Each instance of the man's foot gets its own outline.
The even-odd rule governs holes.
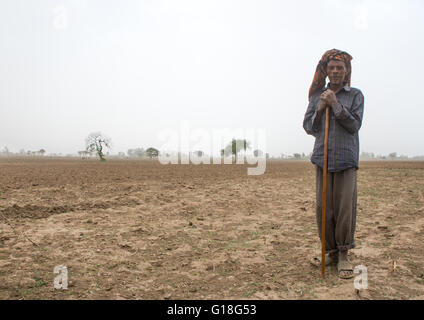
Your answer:
[[[337,254],[326,254],[325,259],[325,264],[326,266],[337,263]],[[321,267],[321,259],[318,257],[313,257],[310,262],[311,262],[311,264],[317,267]]]
[[[343,279],[349,279],[353,277],[354,276],[352,264],[349,262],[348,257],[348,252],[347,250],[345,251],[339,251],[337,268],[338,268],[339,277]]]
[[[339,260],[337,264],[338,274],[339,272],[339,277],[343,279],[349,279],[353,277],[354,275],[353,271],[353,267],[351,263],[346,259],[347,260]]]

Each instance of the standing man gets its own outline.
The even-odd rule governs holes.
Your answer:
[[[359,155],[359,139],[358,132],[361,126],[364,106],[364,96],[359,89],[350,87],[352,57],[347,53],[336,49],[332,49],[324,53],[318,64],[309,92],[309,104],[304,119],[303,126],[307,134],[315,136],[315,143],[311,160],[316,169],[316,216],[319,235],[321,239],[322,192],[324,147],[325,113],[326,107],[330,107],[328,146],[327,204],[326,209],[325,237],[326,247],[326,264],[337,263],[339,277],[347,279],[353,277],[353,267],[348,259],[348,250],[355,247],[354,236],[356,221],[357,187],[357,174]],[[320,259],[314,258],[314,264],[320,266]],[[325,86],[325,80],[328,75],[329,83]]]

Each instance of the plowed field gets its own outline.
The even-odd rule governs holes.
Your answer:
[[[315,173],[311,162],[268,161],[265,175],[247,176],[247,165],[161,165],[158,161],[110,160],[103,163],[95,160],[65,159],[2,158],[0,165],[0,299],[358,299],[352,280],[338,279],[336,267],[327,267],[327,278],[321,279],[319,270],[308,263],[311,256],[321,254],[315,219]],[[372,299],[424,299],[424,162],[361,162],[358,174],[358,206],[356,246],[348,255],[354,265],[363,265],[367,267],[369,293]],[[68,288],[64,290],[55,289],[53,268],[58,265],[68,266]]]

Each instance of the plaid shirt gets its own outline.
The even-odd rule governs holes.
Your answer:
[[[361,90],[345,85],[336,95],[338,102],[330,109],[329,126],[328,155],[328,172],[334,172],[341,171],[353,167],[358,169],[359,151],[359,139],[358,132],[362,123],[364,104],[364,97]],[[310,98],[309,104],[304,118],[303,127],[307,133],[316,137],[311,162],[323,168],[324,148],[325,114],[323,111],[321,117],[317,117],[317,110],[321,93],[327,88],[323,88],[313,94]]]

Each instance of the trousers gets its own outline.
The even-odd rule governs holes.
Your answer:
[[[355,247],[354,235],[356,224],[357,198],[357,168],[350,168],[337,172],[328,172],[327,177],[326,214],[325,233],[326,253],[334,253],[340,251],[345,251]],[[323,171],[319,166],[315,165],[316,169],[316,216],[319,236],[321,240],[322,220],[322,195]]]

